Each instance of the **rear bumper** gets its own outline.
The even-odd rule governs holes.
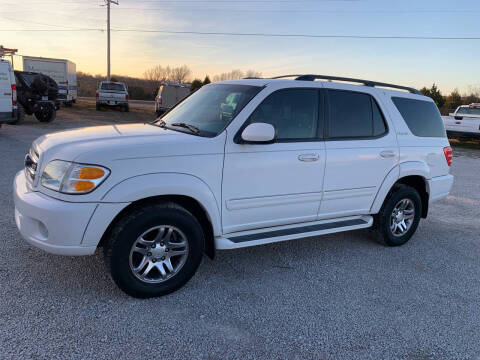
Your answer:
[[[443,176],[435,177],[429,180],[428,179],[429,191],[429,202],[437,201],[447,196],[450,192],[453,185],[454,179],[453,175],[449,174]]]
[[[5,112],[0,112],[0,123],[10,123],[15,121],[17,116],[17,111],[15,108],[13,111]]]
[[[463,132],[446,130],[447,134],[447,136],[452,137],[456,137],[474,139],[480,139],[480,132],[476,133],[472,132]]]
[[[124,100],[113,100],[97,99],[96,102],[98,104],[110,106],[128,105],[128,101]]]

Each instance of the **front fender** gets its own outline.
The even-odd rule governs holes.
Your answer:
[[[201,179],[193,175],[178,173],[156,173],[137,176],[124,180],[111,188],[102,198],[102,202],[117,203],[129,203],[151,197],[166,195],[180,195],[192,198],[199,202],[206,212],[211,222],[215,236],[221,235],[221,220],[219,206],[215,195],[208,185]]]

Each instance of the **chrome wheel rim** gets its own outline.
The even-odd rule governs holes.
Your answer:
[[[407,198],[406,198],[399,201],[395,206],[392,212],[390,219],[390,228],[393,235],[398,237],[403,235],[409,231],[414,221],[415,213],[415,209],[413,201]]]
[[[161,225],[150,228],[138,237],[132,246],[129,258],[130,268],[135,277],[143,282],[150,283],[161,283],[175,276],[181,269],[184,265],[188,256],[189,248],[188,242],[186,237],[180,229],[170,225]]]

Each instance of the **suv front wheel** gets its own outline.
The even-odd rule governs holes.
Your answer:
[[[376,240],[381,243],[390,246],[399,246],[405,244],[413,235],[417,229],[422,211],[422,204],[421,199],[418,193],[414,188],[402,184],[394,185],[394,187],[385,200],[379,213],[375,215],[373,229]]]
[[[171,202],[166,202],[159,204],[149,205],[136,209],[122,217],[113,228],[104,247],[105,260],[115,283],[125,292],[133,297],[144,298],[166,295],[182,287],[195,273],[201,261],[204,247],[204,234],[201,226],[195,217],[183,207]]]

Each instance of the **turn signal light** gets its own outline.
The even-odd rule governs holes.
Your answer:
[[[76,181],[75,184],[75,190],[81,192],[83,192],[91,190],[95,187],[95,184],[93,182],[89,181]]]
[[[447,161],[448,166],[451,166],[452,162],[453,154],[452,149],[449,145],[448,147],[444,147],[443,149],[446,161]]]
[[[78,178],[83,179],[97,179],[101,178],[105,175],[105,171],[102,169],[94,167],[82,167],[79,172],[78,177]]]

